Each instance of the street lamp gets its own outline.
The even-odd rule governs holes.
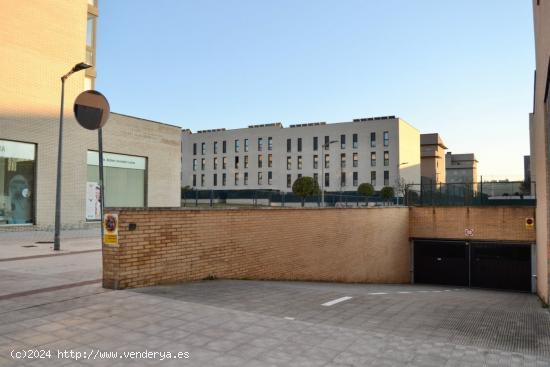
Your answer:
[[[322,155],[321,179],[322,183],[321,188],[321,207],[325,207],[324,194],[325,180],[324,175],[325,157],[325,153],[324,151],[329,149],[330,144],[336,143],[339,141],[335,140],[333,140],[329,142],[322,145],[323,150]]]
[[[399,189],[401,185],[400,167],[400,166],[408,164],[408,162],[403,162],[399,164],[398,163],[397,178],[397,183]],[[399,197],[397,192],[396,199],[396,205],[399,205]]]
[[[68,77],[74,73],[91,67],[92,66],[82,62],[77,64],[67,73],[61,77],[61,103],[60,112],[59,135],[58,149],[57,172],[56,192],[55,215],[54,245],[54,250],[60,250],[60,233],[61,199],[61,187],[62,165],[62,154],[63,132],[63,123],[64,101],[64,92],[65,82]]]

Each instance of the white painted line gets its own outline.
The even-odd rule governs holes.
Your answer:
[[[402,294],[409,294],[413,292],[405,291],[400,291],[397,293]]]
[[[284,317],[284,319],[289,320],[295,320],[295,318],[291,317]]]
[[[338,303],[346,301],[350,299],[352,299],[352,297],[348,296],[340,298],[321,304],[323,305],[321,306],[331,306]]]
[[[376,292],[374,293],[367,293],[370,295],[385,295],[389,293],[384,292]]]

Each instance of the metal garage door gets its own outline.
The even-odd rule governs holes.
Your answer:
[[[438,284],[522,291],[531,291],[531,246],[523,244],[510,244],[483,242],[476,242],[468,243],[460,241],[414,240],[414,283]]]

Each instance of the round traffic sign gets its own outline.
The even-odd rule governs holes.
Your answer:
[[[108,101],[100,92],[93,90],[88,90],[79,94],[75,101],[73,110],[74,110],[75,117],[80,125],[85,128],[91,130],[96,130],[103,127],[106,123],[109,117],[110,109]]]

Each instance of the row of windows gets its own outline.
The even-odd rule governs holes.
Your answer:
[[[340,156],[340,168],[346,168],[346,154],[342,153]],[[330,154],[324,154],[324,168],[330,168]],[[313,169],[319,169],[319,155],[313,155]],[[234,169],[240,169],[240,156],[234,156]],[[372,168],[376,166],[376,152],[371,152],[371,156],[370,159]],[[358,167],[358,153],[352,153],[353,167]],[[292,156],[287,156],[286,166],[288,171],[292,169]],[[303,169],[303,160],[302,156],[297,156],[297,169]],[[263,155],[258,155],[257,160],[257,168],[263,168]],[[389,166],[389,151],[384,151],[384,166]],[[267,168],[272,168],[273,164],[273,158],[272,154],[268,154]],[[249,167],[249,155],[244,155],[244,167],[245,169]],[[201,171],[206,169],[206,159],[202,157],[200,167]],[[213,168],[214,170],[218,169],[218,157],[213,157]],[[222,157],[222,169],[227,169],[227,157]],[[198,168],[198,160],[193,158],[193,164],[192,168],[195,172]]]
[[[238,172],[233,175],[234,185],[236,186],[240,185],[240,175]],[[257,172],[257,185],[263,185],[263,172]],[[221,173],[221,186],[227,186],[227,177],[226,173]],[[248,172],[244,172],[243,177],[243,184],[248,186],[249,180],[249,176]],[[206,175],[201,173],[200,178],[200,186],[206,186]],[[267,184],[272,186],[272,182],[273,176],[272,171],[268,171]],[[213,174],[213,178],[212,185],[214,186],[218,186],[218,174]],[[197,185],[197,176],[195,173],[193,176],[193,186],[196,187]]]
[[[342,188],[347,185],[346,176],[347,178],[346,172],[340,172],[340,184]],[[358,172],[352,172],[352,184],[355,188],[359,185],[358,178]],[[384,186],[389,186],[390,179],[389,178],[389,171],[384,171],[383,182]],[[375,187],[377,183],[376,171],[371,171],[370,183]],[[330,186],[330,173],[324,173],[324,187]],[[263,172],[257,172],[257,185],[263,185]],[[227,173],[221,173],[221,186],[227,186]],[[235,186],[240,185],[240,175],[237,171],[233,177]],[[244,171],[243,178],[243,185],[249,185],[249,173]],[[206,185],[206,174],[200,174],[200,186],[203,187]],[[291,188],[293,183],[291,174],[287,174],[287,187]],[[272,185],[273,176],[272,171],[268,172],[267,184]],[[214,173],[212,184],[214,186],[218,186],[218,174]],[[197,187],[197,175],[193,173],[193,186]],[[319,177],[318,173],[313,173],[313,179],[319,183]],[[301,178],[303,174],[298,174],[296,178]]]
[[[331,141],[329,136],[324,136],[324,143],[322,146],[325,150],[329,149],[330,144],[339,142],[337,141]],[[358,134],[354,133],[352,136],[352,149],[358,149]],[[389,131],[383,131],[383,146],[389,146]],[[376,147],[376,133],[372,132],[370,135],[370,147]],[[303,147],[302,138],[296,138],[296,144],[297,152],[301,152]],[[313,151],[319,151],[319,137],[313,137]],[[346,135],[342,134],[340,137],[340,145],[341,149],[346,149]],[[264,138],[257,138],[257,147],[258,151],[263,151]],[[240,139],[234,139],[234,150],[236,153],[240,152]],[[270,152],[273,148],[273,137],[267,137],[267,148]],[[288,138],[286,142],[286,148],[287,152],[292,152],[292,139]],[[250,147],[248,138],[244,138],[244,152],[248,152]],[[218,154],[218,141],[213,141],[213,154]],[[206,155],[206,142],[201,142],[201,155]],[[227,153],[227,141],[223,140],[222,143],[222,152],[223,154]],[[197,143],[193,143],[193,155],[197,155],[197,150],[198,146]]]

